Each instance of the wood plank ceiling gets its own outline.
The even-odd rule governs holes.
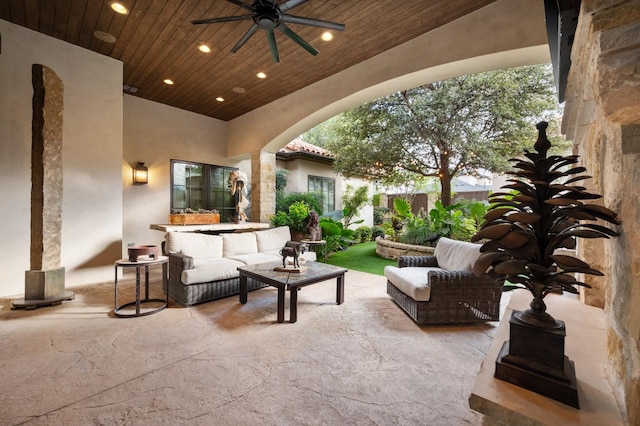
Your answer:
[[[215,0],[121,0],[130,12],[126,15],[117,14],[109,7],[113,0],[1,0],[0,5],[0,18],[16,24],[122,61],[124,70],[123,85],[137,88],[137,92],[125,91],[136,96],[223,120],[230,120],[347,68],[491,3],[496,0],[312,0],[289,11],[289,14],[346,24],[345,32],[333,31],[334,39],[328,43],[321,40],[323,29],[293,24],[289,27],[321,52],[315,58],[280,32],[275,32],[281,61],[275,64],[271,57],[265,32],[260,29],[235,55],[229,51],[251,25],[251,20],[193,26],[191,20],[247,14],[246,10],[229,1]],[[115,36],[115,43],[103,42],[94,35],[97,30]],[[203,53],[197,49],[202,42],[211,48],[211,53]],[[176,83],[170,86],[162,83],[167,77]],[[260,71],[268,75],[261,80],[255,76]],[[238,88],[244,89],[245,93],[237,93]],[[217,97],[225,98],[223,102],[216,101]]]

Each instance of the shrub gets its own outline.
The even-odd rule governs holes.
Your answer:
[[[322,213],[322,194],[314,193],[290,193],[277,202],[276,211],[288,212],[291,205],[298,202],[303,202],[307,205],[309,209],[314,209],[320,216]]]
[[[386,215],[390,212],[388,208],[384,207],[375,207],[373,211],[373,219],[374,225],[378,225],[382,224]]]
[[[361,242],[366,242],[371,240],[372,233],[372,229],[370,227],[366,226],[359,226],[354,232],[354,240]]]
[[[385,234],[385,232],[382,226],[374,226],[370,229],[372,229],[372,234],[371,239],[374,240],[378,237],[380,237],[384,238]]]

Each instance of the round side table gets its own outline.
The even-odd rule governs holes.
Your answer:
[[[139,259],[133,262],[128,259],[120,259],[115,262],[114,314],[119,317],[137,317],[149,315],[160,311],[167,307],[169,301],[168,288],[166,292],[166,299],[154,298],[149,298],[149,266],[162,265],[162,279],[163,289],[167,288],[168,280],[167,276],[168,256],[160,256],[156,259]],[[118,306],[118,268],[127,268],[129,267],[136,267],[136,275],[135,300]],[[144,291],[144,298],[141,298],[140,278],[143,267],[145,276]],[[124,312],[123,309],[135,306],[135,312]],[[159,304],[161,305],[146,309],[145,304]]]
[[[309,250],[315,252],[317,252],[317,247],[320,246],[324,246],[325,250],[323,250],[323,262],[326,263],[326,247],[327,241],[325,240],[319,240],[315,241],[307,239],[300,240],[309,246]]]

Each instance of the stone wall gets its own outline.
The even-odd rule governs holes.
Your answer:
[[[377,255],[387,259],[397,259],[401,256],[426,256],[433,255],[436,247],[432,247],[420,245],[413,245],[396,242],[378,237],[376,239],[376,253]]]
[[[618,212],[621,222],[619,238],[601,241],[583,241],[578,250],[586,260],[605,273],[605,277],[588,282],[597,286],[595,300],[603,300],[607,321],[609,364],[606,368],[608,377],[630,424],[640,424],[640,286],[637,280],[640,275],[640,184],[640,0],[583,0],[572,55],[572,63],[566,95],[565,116],[563,126],[568,139],[574,141],[574,149],[592,176],[591,189],[603,194],[602,204]]]

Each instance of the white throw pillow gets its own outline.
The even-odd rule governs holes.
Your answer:
[[[477,244],[449,239],[442,236],[438,241],[434,253],[440,268],[447,270],[462,270],[467,271],[472,270],[473,266],[480,254],[481,244]]]

